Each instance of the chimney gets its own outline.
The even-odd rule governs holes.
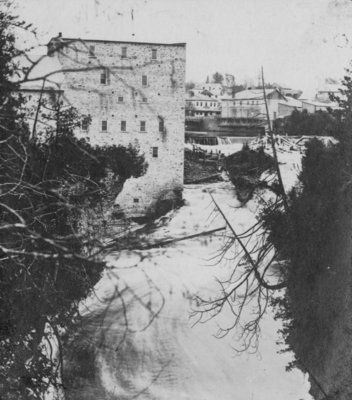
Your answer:
[[[53,56],[55,52],[62,48],[62,32],[59,32],[57,37],[52,38],[49,42],[47,46],[48,48],[47,55],[49,56]]]

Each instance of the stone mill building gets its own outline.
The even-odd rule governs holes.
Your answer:
[[[66,102],[77,108],[80,113],[91,116],[91,124],[83,123],[78,134],[88,137],[92,145],[118,144],[125,145],[131,144],[139,147],[140,152],[144,153],[148,166],[147,174],[137,179],[133,178],[127,181],[116,202],[128,216],[141,216],[153,211],[160,202],[178,199],[182,194],[183,179],[185,80],[185,43],[170,44],[78,39],[74,38],[63,38],[60,33],[57,38],[52,38],[48,44],[48,56],[56,62],[63,78],[60,83],[60,89]]]

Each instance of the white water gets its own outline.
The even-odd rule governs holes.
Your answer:
[[[223,243],[222,232],[215,235],[175,243],[164,248],[141,251],[126,251],[108,256],[110,267],[96,287],[97,297],[90,298],[85,304],[85,315],[101,315],[100,323],[92,326],[92,335],[100,338],[95,365],[97,380],[107,393],[98,399],[134,399],[177,400],[181,399],[198,400],[287,400],[312,399],[308,394],[309,385],[300,371],[286,372],[285,367],[291,358],[289,354],[277,354],[281,347],[277,345],[279,323],[274,321],[269,311],[262,320],[259,350],[256,354],[238,353],[232,348],[239,345],[233,333],[221,340],[214,337],[219,322],[228,327],[234,316],[224,313],[219,320],[193,326],[193,320],[189,318],[192,306],[191,297],[197,293],[204,297],[217,295],[219,288],[214,278],[226,278],[233,265],[232,260],[224,260],[219,264],[210,259],[218,252]],[[254,220],[255,203],[251,202],[246,208],[236,209],[237,203],[234,190],[230,182],[196,186],[186,186],[184,192],[186,205],[164,219],[164,224],[155,230],[150,239],[177,237],[223,226],[224,222],[220,216],[212,214],[212,208],[209,192],[213,194],[238,231],[244,231]],[[126,308],[126,316],[123,312],[123,305],[116,292],[128,288],[123,295]],[[287,178],[295,172],[291,163],[283,165]],[[161,311],[149,326],[150,319],[161,307]]]

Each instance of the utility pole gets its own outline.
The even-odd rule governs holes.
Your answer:
[[[279,165],[274,135],[272,129],[269,112],[267,99],[266,94],[265,86],[264,77],[263,67],[261,67],[261,72],[262,84],[263,96],[265,105],[268,127],[269,135],[271,143],[275,166],[276,171],[282,196],[283,204],[285,212],[288,214],[289,210],[288,204],[287,197],[283,183],[281,172]]]

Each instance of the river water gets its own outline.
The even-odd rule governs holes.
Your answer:
[[[95,293],[81,306],[84,317],[81,330],[71,347],[71,356],[67,355],[67,372],[70,383],[66,398],[76,400],[125,400],[138,398],[144,400],[284,400],[312,399],[308,394],[309,385],[300,371],[286,372],[285,367],[291,359],[291,354],[277,354],[281,348],[278,344],[280,323],[274,320],[270,309],[262,319],[259,349],[255,354],[236,352],[234,348],[240,346],[234,331],[221,340],[215,337],[219,325],[228,326],[233,322],[233,316],[226,313],[203,324],[194,324],[195,320],[189,316],[196,305],[192,300],[195,293],[205,298],[217,296],[219,288],[216,279],[225,279],[233,268],[231,249],[227,256],[220,261],[217,257],[226,239],[226,231],[220,231],[215,234],[173,243],[166,247],[146,250],[132,250],[109,254],[107,258],[109,267],[96,287]],[[253,201],[243,208],[239,208],[233,186],[227,182],[206,185],[186,185],[184,191],[185,205],[161,220],[159,226],[148,235],[151,241],[163,240],[172,237],[179,237],[224,226],[223,218],[214,212],[209,192],[213,195],[238,231],[243,231],[255,221],[254,212],[256,207]]]

